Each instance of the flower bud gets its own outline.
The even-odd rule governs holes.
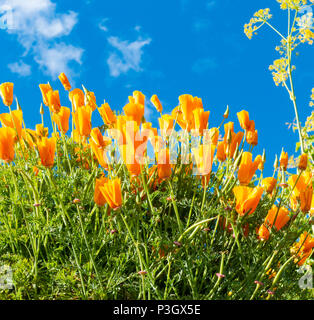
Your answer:
[[[299,159],[299,161],[298,168],[303,171],[304,170],[306,170],[307,166],[308,158],[307,154],[304,153],[303,155],[302,153]]]

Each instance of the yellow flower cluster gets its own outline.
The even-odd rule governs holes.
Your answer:
[[[273,65],[270,65],[269,68],[270,71],[274,71],[272,73],[273,79],[277,87],[278,85],[282,83],[283,86],[285,82],[288,78],[288,59],[287,59],[283,57],[274,61]]]
[[[253,18],[250,19],[249,23],[244,25],[244,31],[247,37],[250,39],[252,38],[254,32],[256,32],[267,20],[271,19],[272,15],[268,12],[270,12],[270,9],[268,8],[264,9],[261,9],[254,14]],[[262,23],[258,26],[256,24],[258,23]]]
[[[307,4],[307,0],[277,0],[281,5],[280,4],[281,9],[291,9],[296,10],[300,9],[300,7]],[[309,1],[313,3],[313,0]]]
[[[314,106],[314,87],[312,90],[311,100],[313,101],[310,102],[310,106]]]
[[[308,42],[308,44],[312,45],[313,44],[314,36],[314,32],[313,32],[309,29],[300,29],[300,36],[299,34],[298,38],[302,44],[303,43]]]

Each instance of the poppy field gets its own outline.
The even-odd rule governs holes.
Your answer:
[[[284,145],[275,159],[267,159],[267,145],[261,155],[255,152],[258,136],[254,115],[244,110],[225,110],[218,124],[211,123],[210,112],[203,105],[201,97],[185,94],[178,96],[178,103],[169,114],[165,113],[157,93],[149,97],[139,90],[131,93],[121,113],[110,107],[110,97],[97,97],[90,87],[73,88],[64,72],[59,75],[60,85],[70,99],[61,102],[58,90],[49,83],[35,84],[43,95],[36,128],[29,128],[23,117],[25,107],[14,96],[14,84],[6,81],[0,85],[1,105],[0,123],[0,266],[9,266],[12,275],[9,280],[0,272],[0,299],[59,299],[196,300],[272,300],[313,299],[313,288],[300,286],[300,278],[313,267],[314,228],[313,165],[313,139],[314,113],[310,114],[304,124],[300,123],[293,79],[294,68],[292,52],[299,46],[313,45],[314,31],[311,14],[302,20],[297,15],[302,5],[314,6],[314,0],[279,0],[280,6],[284,13],[288,13],[288,34],[281,34],[272,23],[272,16],[269,9],[258,10],[244,27],[245,36],[252,38],[260,28],[271,28],[279,41],[276,49],[279,56],[269,68],[278,89],[287,91],[286,102],[294,111],[296,120],[294,129],[299,138],[292,163]],[[146,121],[144,113],[148,99],[155,107],[159,126]],[[92,114],[98,112],[104,123],[100,126],[92,126]],[[264,174],[264,164],[273,162],[273,174]],[[314,105],[314,89],[307,93],[310,106]],[[44,115],[49,114],[50,123],[44,123]]]

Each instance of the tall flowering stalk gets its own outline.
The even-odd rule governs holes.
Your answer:
[[[309,152],[313,161],[313,155],[309,150],[312,145],[306,145],[302,132],[298,109],[292,72],[295,68],[292,61],[292,54],[298,46],[304,43],[313,44],[314,36],[314,21],[313,14],[310,10],[314,4],[314,0],[277,0],[280,4],[282,10],[287,10],[287,31],[285,35],[272,25],[269,21],[272,17],[269,8],[260,10],[255,13],[253,18],[248,23],[244,25],[244,31],[248,38],[251,39],[254,33],[265,24],[269,26],[274,31],[280,36],[280,45],[275,48],[280,53],[280,58],[274,61],[272,65],[268,68],[272,73],[274,81],[277,86],[281,85],[285,87],[289,94],[290,99],[292,102],[295,114],[299,140],[298,144],[302,153]],[[302,17],[298,17],[298,13],[304,13]],[[305,4],[308,12],[304,14]]]

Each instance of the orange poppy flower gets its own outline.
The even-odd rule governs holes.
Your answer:
[[[43,137],[48,137],[48,128],[43,126],[43,124],[36,124],[35,129],[35,131],[37,138],[41,139]]]
[[[280,166],[283,167],[284,171],[285,170],[287,169],[288,161],[288,153],[283,151],[284,150],[282,150],[280,158]]]
[[[104,147],[101,147],[96,144],[93,140],[90,140],[90,145],[95,156],[97,160],[100,165],[101,166],[105,169],[109,168],[108,167],[108,160],[106,155],[106,151]]]
[[[136,122],[139,127],[141,123],[144,115],[144,106],[143,104],[135,103],[127,103],[129,104],[125,105],[123,109],[127,118],[127,120]]]
[[[225,130],[224,140],[225,152],[228,157],[232,158],[237,147],[237,145],[240,146],[241,141],[242,141],[244,133],[242,132],[235,133],[234,130],[234,124],[233,122],[229,122],[224,125],[224,132]],[[228,140],[229,137],[229,142]]]
[[[208,122],[210,111],[206,111],[206,113],[203,108],[198,108],[193,110],[194,122],[194,127],[198,134],[202,136],[203,136],[204,130],[206,130],[208,125]]]
[[[142,92],[138,91],[134,91],[133,94],[133,98],[134,104],[139,104],[143,106],[145,105],[145,96]]]
[[[5,82],[7,83],[2,83],[0,86],[0,94],[3,101],[4,105],[8,106],[8,107],[12,105],[13,101],[13,90],[14,84],[9,82]]]
[[[98,108],[98,110],[105,124],[110,125],[112,125],[117,122],[115,121],[117,120],[115,115],[111,109],[108,103],[105,103],[101,105],[102,106]]]
[[[61,105],[60,101],[59,92],[58,90],[53,91],[53,90],[49,91],[48,90],[47,96],[48,100],[48,104],[51,111],[55,113],[58,113],[60,111]]]
[[[246,133],[246,140],[248,144],[255,146],[258,144],[258,131],[256,130],[248,130]]]
[[[185,130],[190,131],[195,128],[195,124],[193,111],[198,108],[199,108],[203,109],[202,100],[199,98],[188,94],[184,94],[184,95],[179,96],[179,103],[180,103],[178,108],[182,113],[183,114],[179,114],[177,122],[181,127],[181,128]]]
[[[58,77],[60,81],[64,87],[65,90],[67,91],[71,90],[71,85],[68,79],[64,73],[61,73]]]
[[[9,127],[4,127],[0,128],[0,159],[1,159],[6,162],[10,162],[14,160],[15,150],[14,151],[14,146],[16,139],[16,131],[13,129]]]
[[[76,111],[72,113],[76,129],[78,129],[80,136],[87,137],[89,136],[92,128],[91,123],[92,110],[88,107],[81,107],[76,109]]]
[[[215,150],[215,145],[205,145],[201,144],[198,148],[192,148],[192,153],[193,153],[198,172],[198,175],[202,175],[203,176],[208,175],[211,173]]]
[[[239,179],[241,185],[245,185],[249,184],[257,169],[260,164],[262,158],[258,157],[257,156],[253,163],[252,158],[252,153],[248,152],[244,152],[242,156],[238,172],[238,181]]]
[[[0,122],[1,122],[3,126],[12,128],[12,129],[16,130],[19,138],[21,138],[22,130],[23,116],[23,112],[20,110],[15,110],[10,113],[6,113],[0,114]]]
[[[278,207],[274,204],[271,209],[268,212],[267,216],[266,216],[263,224],[260,228],[259,234],[260,238],[264,240],[268,240],[269,236],[269,229],[270,229],[275,225],[277,231],[281,229],[287,224],[290,219],[289,215],[289,211],[286,207],[281,207],[278,211]]]
[[[277,179],[276,179],[272,177],[268,177],[263,179],[261,184],[265,191],[270,194],[274,189],[277,183]]]
[[[157,162],[157,170],[159,179],[166,179],[170,177],[172,173],[172,167],[170,163],[170,158],[169,149],[167,148],[162,148],[164,149],[160,149],[156,154]]]
[[[217,147],[219,136],[219,129],[215,127],[214,127],[210,129],[209,130],[208,134],[205,135],[205,139],[209,139],[210,140],[209,143],[212,144],[216,145]]]
[[[174,126],[174,120],[172,116],[165,114],[166,115],[162,115],[158,120],[159,120],[159,124],[161,132],[162,135],[165,136],[170,135]]]
[[[104,177],[103,177],[99,179],[96,179],[95,183],[94,198],[94,202],[99,206],[103,206],[107,203],[106,199],[100,190],[100,187],[102,187],[108,182],[108,178]]]
[[[297,182],[298,175],[291,175],[288,180],[288,183],[292,189],[294,186],[290,200],[291,201],[291,205],[295,210],[296,208],[296,204],[297,204],[299,200],[301,204],[301,211],[305,213],[309,211],[311,208],[311,203],[313,195],[312,178],[312,173],[310,172],[303,171],[298,181]]]
[[[65,134],[69,129],[69,122],[70,114],[71,112],[69,108],[65,107],[61,107],[59,113],[54,113],[53,116],[54,123],[55,121],[57,125],[59,130]]]
[[[43,101],[46,106],[49,106],[48,95],[49,92],[54,90],[52,88],[50,85],[51,84],[41,84],[39,85],[42,95]]]
[[[303,265],[312,252],[312,248],[314,247],[314,238],[309,234],[305,231],[300,237],[298,241],[291,248],[291,254],[295,255],[295,257],[294,262],[301,266],[302,265]]]
[[[243,216],[249,212],[249,214],[252,214],[255,210],[260,200],[263,193],[263,189],[262,187],[258,187],[252,188],[244,186],[237,186],[233,188],[233,192],[235,196],[236,200],[236,210],[240,216]]]
[[[91,136],[91,138],[97,146],[98,147],[104,148],[111,144],[111,138],[107,137],[104,137],[98,127],[91,129],[90,138]]]
[[[198,174],[198,175],[202,176],[202,185],[204,186],[208,184],[210,179],[210,175],[212,170],[212,166],[214,157],[215,149],[216,149],[215,145],[209,145],[205,144],[207,145],[201,145],[197,148],[192,148],[192,152],[194,156],[197,168]]]
[[[157,95],[156,94],[152,96],[150,100],[151,100],[152,103],[155,107],[158,112],[162,112],[163,108],[161,102],[159,100]]]
[[[85,97],[84,92],[80,89],[76,88],[69,92],[69,98],[71,102],[72,106],[72,110],[77,111],[77,110],[85,105]]]
[[[56,138],[54,137],[50,138],[44,137],[37,144],[37,145],[41,160],[41,164],[46,167],[52,167],[54,164],[54,159],[56,144]]]
[[[305,154],[301,154],[299,159],[298,168],[301,170],[306,170],[308,161],[308,157],[307,154],[303,153]]]
[[[84,86],[83,88],[84,88],[85,95],[85,99],[86,105],[88,105],[92,110],[93,111],[97,108],[96,99],[95,93],[87,90]]]
[[[117,178],[116,179],[107,181],[102,185],[98,186],[100,191],[104,197],[110,208],[115,209],[120,208],[122,205],[122,200],[121,185],[120,180],[121,179]]]
[[[225,161],[227,156],[225,150],[226,148],[225,143],[224,141],[220,141],[219,143],[218,141],[217,150],[217,158],[220,162],[224,162]]]
[[[248,130],[250,128],[250,124],[249,113],[245,110],[243,110],[239,112],[238,111],[237,115],[240,125],[243,130]]]

